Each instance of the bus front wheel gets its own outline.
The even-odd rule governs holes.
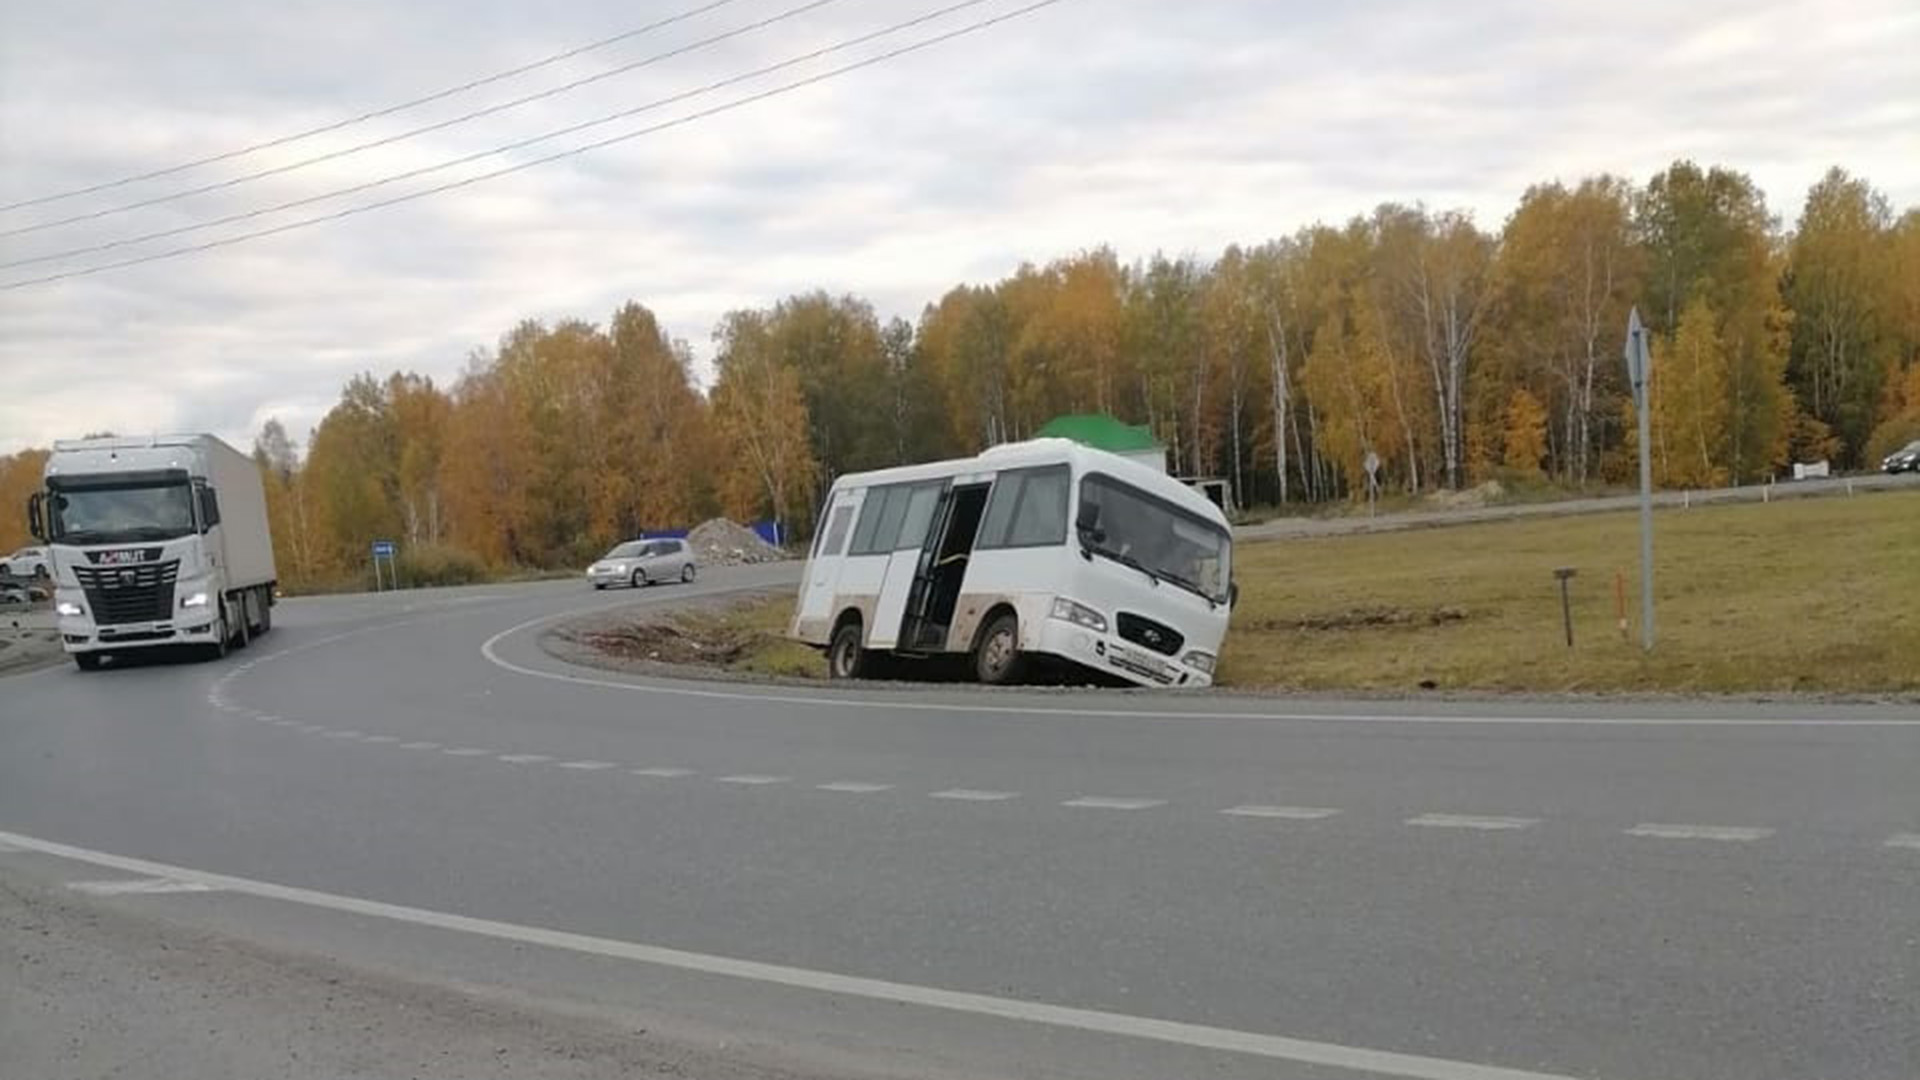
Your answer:
[[[863,627],[858,621],[849,621],[841,624],[835,631],[829,646],[827,657],[830,677],[834,679],[857,679],[865,677],[870,666],[867,650],[863,646]]]
[[[982,684],[1003,685],[1017,681],[1024,668],[1023,657],[1019,649],[1018,624],[1017,617],[1008,611],[993,618],[981,635],[974,651],[975,675]]]

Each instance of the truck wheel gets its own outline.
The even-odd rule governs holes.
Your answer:
[[[102,662],[102,654],[94,652],[72,654],[74,661],[79,670],[85,672],[94,672],[100,669]]]
[[[238,613],[236,639],[235,643],[237,648],[245,648],[251,643],[252,629],[252,623],[248,608],[248,595],[243,593],[235,599]]]
[[[1010,613],[1003,613],[992,620],[981,634],[974,652],[975,675],[980,683],[991,685],[1004,685],[1018,680],[1024,668],[1024,658],[1019,650],[1018,623],[1016,616]]]
[[[206,647],[206,658],[217,661],[226,657],[229,650],[229,630],[223,611],[213,629],[213,642]]]
[[[262,589],[259,593],[259,620],[254,636],[264,635],[272,629],[272,619],[271,610],[273,602],[270,590]]]
[[[846,621],[836,628],[829,645],[827,656],[829,677],[833,679],[859,679],[865,677],[871,665],[868,651],[862,646],[863,629],[859,621]]]

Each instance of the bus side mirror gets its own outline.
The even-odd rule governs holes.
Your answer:
[[[44,511],[45,498],[43,493],[35,492],[30,497],[27,504],[28,521],[30,534],[37,540],[43,543],[47,542],[47,532]]]
[[[1105,539],[1105,533],[1099,528],[1100,506],[1096,503],[1082,502],[1079,507],[1076,516],[1076,531],[1084,541],[1089,541],[1095,544],[1102,543]]]

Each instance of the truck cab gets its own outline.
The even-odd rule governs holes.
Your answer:
[[[159,645],[194,645],[215,656],[269,629],[275,576],[261,481],[253,461],[210,435],[58,441],[45,469],[44,488],[30,500],[29,516],[36,536],[47,544],[58,626],[65,648],[84,671],[98,667],[103,656]]]

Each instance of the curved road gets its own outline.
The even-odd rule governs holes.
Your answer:
[[[68,668],[0,680],[0,886],[53,893],[202,942],[237,942],[405,987],[430,987],[543,1030],[662,1040],[716,1075],[883,1076],[1611,1078],[1913,1077],[1920,1068],[1920,716],[1912,706],[1329,702],[945,688],[792,690],[658,681],[569,667],[538,649],[540,629],[565,613],[795,580],[793,566],[713,571],[692,587],[593,595],[574,582],[288,602],[273,635],[223,664],[152,664],[84,676]],[[24,1026],[25,1007],[0,1011],[0,1072],[7,1072],[8,1022]]]

